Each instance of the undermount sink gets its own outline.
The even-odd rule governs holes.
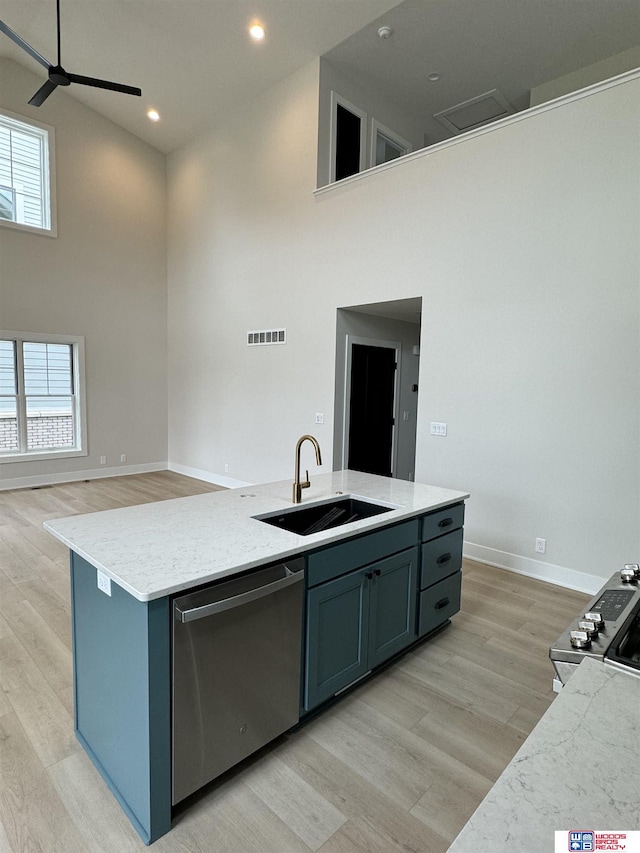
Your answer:
[[[345,496],[327,502],[301,507],[289,509],[253,517],[259,520],[276,527],[304,536],[326,530],[397,509],[398,507],[391,505],[379,504],[351,496]]]

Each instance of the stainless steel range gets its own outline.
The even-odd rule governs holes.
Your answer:
[[[550,649],[549,655],[556,672],[553,685],[558,692],[568,680],[584,657],[590,657],[601,660],[610,665],[640,676],[640,564],[626,564],[623,569],[614,574],[583,611],[560,636]]]

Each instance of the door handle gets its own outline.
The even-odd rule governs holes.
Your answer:
[[[442,565],[450,561],[452,556],[451,553],[446,553],[438,557],[436,561],[438,565]]]
[[[374,571],[375,575],[379,577],[381,574],[382,573],[380,569],[375,569]]]
[[[292,572],[285,566],[286,575],[279,580],[222,600],[185,610],[181,610],[178,605],[174,604],[176,616],[180,622],[186,623],[210,616],[237,607],[242,606],[283,589],[293,584],[302,582],[304,575],[303,571]]]
[[[365,578],[369,580],[371,580],[373,577],[373,573],[371,572],[366,572],[365,574]]]

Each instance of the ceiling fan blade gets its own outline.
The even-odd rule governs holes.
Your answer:
[[[16,44],[24,50],[34,59],[47,69],[50,67],[50,63],[40,54],[0,19],[0,31],[6,35]]]
[[[134,87],[90,77],[86,77],[81,75],[71,74],[67,74],[68,78],[71,82],[80,84],[114,91],[122,93],[140,96],[142,93],[140,88]]]
[[[50,80],[47,80],[34,95],[29,101],[28,103],[33,106],[39,107],[57,87],[57,84]]]

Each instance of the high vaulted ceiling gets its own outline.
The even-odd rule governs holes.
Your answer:
[[[323,53],[395,4],[398,0],[61,0],[61,41],[62,65],[71,73],[115,81],[142,88],[142,98],[75,85],[65,91],[166,153],[176,149],[211,125],[237,102],[247,101]],[[0,18],[50,62],[56,62],[56,0],[0,0]],[[46,70],[0,32],[0,55],[14,59],[46,79]],[[255,18],[265,25],[267,39],[262,43],[251,42],[246,30]],[[145,116],[148,107],[155,107],[163,118],[154,126]]]
[[[410,0],[398,5],[397,0],[61,0],[63,66],[70,72],[142,87],[141,98],[74,85],[66,91],[164,152],[172,151],[213,125],[236,103],[249,101],[314,58],[325,53],[334,64],[353,77],[365,79],[427,118],[430,114],[497,87],[520,109],[531,87],[640,44],[640,0]],[[55,0],[0,0],[0,18],[50,61],[56,61]],[[44,69],[0,32],[0,55],[15,59],[45,79]],[[265,42],[256,45],[247,36],[248,25],[257,18],[266,26]],[[153,126],[144,115],[150,106],[161,113],[161,121]],[[391,37],[381,41],[376,32],[382,23],[393,27]],[[437,84],[430,84],[426,76],[434,70],[442,76]]]

